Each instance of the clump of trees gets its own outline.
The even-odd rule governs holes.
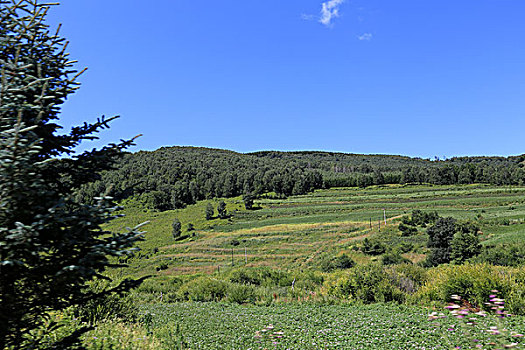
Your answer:
[[[438,219],[435,224],[427,229],[427,233],[429,237],[427,245],[431,250],[425,262],[426,266],[434,266],[445,263],[462,263],[467,260],[476,256],[481,252],[481,246],[478,234],[479,228],[475,225],[469,222],[458,223],[456,219],[449,217]]]
[[[132,144],[130,140],[77,154],[73,151],[82,141],[96,139],[96,132],[109,127],[110,120],[103,117],[92,123],[85,123],[66,132],[59,133],[58,119],[61,105],[79,86],[76,80],[79,74],[65,51],[67,43],[45,23],[46,15],[51,5],[34,0],[0,1],[0,207],[0,348],[42,348],[41,338],[36,338],[32,332],[43,325],[50,313],[76,305],[81,306],[115,292],[123,292],[140,281],[126,280],[114,288],[99,292],[86,288],[86,282],[101,278],[107,279],[102,272],[111,265],[109,256],[125,256],[134,250],[133,244],[143,238],[137,227],[121,234],[108,232],[101,227],[115,217],[118,209],[104,191],[92,191],[89,204],[74,196],[78,188],[101,178],[101,172],[111,170],[123,151]],[[74,334],[47,346],[51,348],[69,348],[83,330],[78,330]]]

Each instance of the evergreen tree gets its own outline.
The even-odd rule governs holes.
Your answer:
[[[182,231],[182,225],[180,221],[176,218],[175,218],[172,224],[172,234],[174,239],[176,240],[180,238]]]
[[[212,219],[214,214],[214,210],[212,204],[209,202],[208,202],[205,210],[205,214],[206,220],[210,220]]]
[[[218,205],[217,210],[219,218],[223,219],[227,218],[227,216],[226,205],[224,201],[220,201]]]
[[[451,243],[455,233],[456,233],[456,220],[451,217],[437,219],[435,224],[427,229],[427,233],[429,238],[427,246],[432,249],[425,263],[429,266],[435,266],[444,263],[448,263],[451,259],[450,255],[451,251]]]
[[[478,234],[480,228],[470,223],[457,224],[458,228],[451,242],[451,252],[450,256],[451,262],[456,264],[460,264],[473,257],[481,253],[481,246]]]
[[[250,193],[246,193],[243,197],[243,201],[247,210],[251,210],[253,208],[254,200],[254,196]]]
[[[0,1],[0,250],[0,348],[40,348],[39,340],[31,336],[31,332],[42,325],[48,313],[76,305],[81,305],[101,297],[110,292],[98,293],[85,288],[87,282],[97,278],[108,278],[101,274],[110,265],[109,256],[119,256],[131,253],[133,244],[143,236],[136,228],[120,235],[102,230],[101,226],[116,217],[115,211],[120,209],[113,205],[110,197],[101,195],[92,206],[76,200],[75,192],[78,187],[98,179],[102,170],[109,170],[123,150],[132,144],[132,140],[77,154],[73,151],[82,141],[96,139],[95,133],[109,126],[110,119],[101,118],[95,122],[72,128],[71,132],[58,134],[60,127],[56,122],[64,99],[78,88],[77,75],[66,52],[66,41],[57,34],[52,34],[45,20],[50,4],[40,4],[38,0]],[[137,281],[126,280],[110,291],[123,291],[135,285]],[[76,333],[51,347],[68,347],[80,334]]]

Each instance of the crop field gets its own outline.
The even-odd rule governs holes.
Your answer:
[[[523,317],[513,317],[506,319],[501,324],[497,319],[490,317],[484,318],[476,326],[464,326],[456,319],[448,317],[437,322],[429,321],[427,309],[386,304],[380,304],[360,306],[340,305],[284,304],[268,307],[214,303],[178,303],[168,305],[164,304],[148,305],[143,309],[149,316],[147,326],[163,343],[166,348],[179,348],[181,343],[191,349],[452,349],[459,345],[462,349],[481,344],[488,345],[492,340],[487,330],[496,325],[499,329],[507,328],[519,333],[525,331]]]
[[[396,226],[401,216],[410,214],[412,210],[437,211],[439,215],[471,220],[477,223],[483,231],[482,244],[519,242],[525,235],[525,187],[500,187],[485,185],[446,186],[394,186],[360,188],[338,188],[327,190],[318,190],[311,194],[280,199],[265,198],[256,200],[256,210],[245,210],[241,198],[225,199],[230,218],[205,220],[204,212],[207,201],[203,201],[184,209],[161,212],[144,211],[129,205],[124,212],[126,216],[111,223],[110,229],[117,230],[148,221],[146,240],[139,245],[143,250],[129,262],[130,266],[125,272],[138,276],[149,274],[158,275],[176,275],[219,272],[234,266],[268,266],[284,268],[305,268],[316,267],[318,257],[324,253],[336,254],[347,253],[358,263],[370,261],[374,257],[366,256],[355,249],[365,238],[381,235],[392,244],[408,242],[415,248],[404,256],[415,262],[422,260],[426,252],[425,244],[427,239],[424,233],[409,237],[400,237]],[[171,235],[171,224],[176,217],[180,220],[184,231],[190,222],[196,230],[182,233],[188,236],[176,242]],[[212,200],[213,206],[217,206],[218,201]],[[385,227],[384,212],[387,218]]]

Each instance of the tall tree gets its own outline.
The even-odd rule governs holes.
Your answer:
[[[90,205],[76,201],[74,194],[78,187],[99,178],[102,170],[110,169],[122,150],[133,144],[131,140],[75,155],[75,147],[84,140],[97,139],[95,132],[108,127],[109,119],[101,118],[95,122],[72,128],[68,133],[58,133],[60,126],[56,123],[63,101],[79,87],[73,63],[65,51],[67,43],[57,32],[53,35],[45,21],[50,4],[40,4],[38,0],[11,0],[0,2],[0,250],[0,348],[41,347],[36,339],[30,337],[30,331],[41,326],[47,313],[74,305],[81,305],[102,295],[84,288],[87,282],[97,278],[107,278],[101,274],[111,265],[109,257],[130,254],[134,242],[143,238],[137,228],[121,234],[116,234],[103,230],[101,226],[116,217],[115,212],[119,208],[112,204],[111,198],[103,195],[96,199],[96,204]],[[135,283],[127,279],[112,291],[123,291]]]
[[[205,210],[205,214],[206,220],[210,220],[212,219],[214,214],[214,210],[212,204],[209,202],[208,202]]]
[[[226,218],[227,218],[227,213],[226,206],[225,202],[221,200],[218,205],[217,210],[219,218],[223,219]]]

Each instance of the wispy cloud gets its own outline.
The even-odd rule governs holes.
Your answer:
[[[370,41],[372,39],[373,35],[370,33],[365,33],[359,36],[358,37],[359,40],[364,41]]]
[[[335,18],[339,17],[339,9],[340,5],[346,0],[330,0],[322,3],[321,15],[319,21],[319,22],[328,27],[331,26],[333,18]]]
[[[315,19],[316,16],[311,14],[303,14],[305,13],[301,14],[301,18],[304,20],[310,21]]]

